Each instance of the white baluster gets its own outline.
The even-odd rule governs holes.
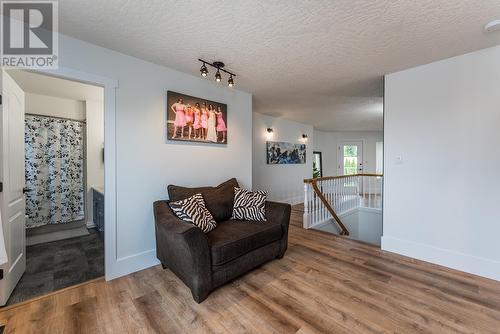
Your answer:
[[[304,204],[303,223],[303,228],[307,229],[308,227],[308,211],[309,207],[308,202],[308,183],[304,183]]]
[[[368,207],[371,208],[372,206],[372,191],[373,193],[372,186],[372,179],[373,179],[372,177],[368,177],[368,187],[369,185],[368,193],[369,191],[368,196],[369,196]]]

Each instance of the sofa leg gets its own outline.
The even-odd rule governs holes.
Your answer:
[[[196,293],[192,291],[192,296],[195,302],[199,304],[205,300],[208,297],[209,293],[210,292]]]
[[[167,269],[168,267],[163,263],[161,263],[162,267],[162,269]]]
[[[283,250],[282,248],[282,250],[279,253],[276,258],[278,259],[282,259],[284,256],[287,249],[286,245]]]

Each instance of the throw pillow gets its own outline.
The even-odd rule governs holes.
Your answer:
[[[261,191],[254,192],[240,188],[234,187],[234,205],[233,210],[232,219],[237,220],[265,221],[266,221],[265,208],[265,204],[267,197],[267,192]]]
[[[221,222],[230,219],[233,210],[234,190],[235,187],[240,187],[236,179],[233,178],[215,187],[199,187],[191,188],[173,185],[168,185],[168,192],[170,200],[175,201],[184,199],[198,193],[202,194],[206,208],[210,211],[216,222]]]
[[[173,211],[180,219],[184,221],[192,224],[200,228],[203,232],[208,233],[216,227],[216,223],[213,217],[206,207],[202,195],[198,193],[186,199],[173,202],[170,202],[169,205]]]

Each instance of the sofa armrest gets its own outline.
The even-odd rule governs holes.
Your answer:
[[[269,201],[266,201],[266,219],[271,222],[280,223],[283,232],[283,236],[281,240],[280,259],[284,254],[287,248],[288,240],[288,234],[291,212],[291,205],[286,203],[282,203]]]
[[[160,261],[174,272],[191,290],[195,300],[203,300],[211,289],[212,283],[210,250],[207,237],[203,231],[197,227],[182,221],[175,215],[168,205],[168,201],[158,201],[154,203],[155,226],[156,230],[157,256]]]

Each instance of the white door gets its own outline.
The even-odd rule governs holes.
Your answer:
[[[8,74],[4,69],[1,74],[2,100],[0,119],[0,182],[2,182],[2,190],[0,197],[3,231],[8,262],[0,266],[4,276],[0,283],[0,305],[5,305],[9,297],[25,270],[26,264],[25,217],[25,202],[24,189],[25,185],[24,144],[24,123],[25,101],[24,92]]]
[[[363,141],[351,141],[349,142],[343,142],[338,148],[338,175],[347,175],[358,174],[363,173]]]

